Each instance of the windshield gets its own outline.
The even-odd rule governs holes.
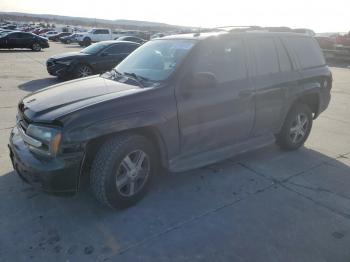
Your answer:
[[[163,39],[165,40],[153,40],[141,46],[133,52],[114,69],[123,74],[128,73],[132,73],[149,80],[154,81],[161,81],[167,79],[175,70],[178,65],[183,59],[195,44],[196,40],[175,40],[173,39],[169,40]]]
[[[81,53],[90,54],[95,54],[97,53],[106,47],[106,45],[104,44],[98,43],[94,43],[96,44],[91,45],[88,47],[80,51]]]

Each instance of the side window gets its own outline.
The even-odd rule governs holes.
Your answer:
[[[19,38],[20,33],[11,33],[13,34],[9,34],[8,37],[10,39],[15,39]]]
[[[99,30],[100,32],[100,34],[109,34],[109,31],[104,29],[105,30]]]
[[[270,37],[256,37],[258,38],[254,38],[250,39],[250,45],[252,49],[256,59],[257,75],[259,76],[277,73],[279,72],[279,66],[274,39]]]
[[[122,46],[118,45],[114,45],[108,48],[104,51],[106,53],[114,55],[114,54],[118,54],[122,53]]]
[[[93,34],[100,34],[100,30],[95,30]]]
[[[283,72],[287,72],[292,71],[292,65],[286,49],[285,47],[280,40],[277,40],[276,44],[278,52],[279,63],[280,67],[280,71]]]
[[[211,40],[207,42],[204,42],[202,46],[201,46],[194,65],[194,72],[210,72],[215,74],[219,83],[223,83],[232,81],[242,79],[247,77],[247,72],[245,58],[245,52],[243,44],[241,39],[237,38],[230,38],[232,39]]]
[[[130,53],[134,51],[138,46],[139,45],[123,45],[122,50],[123,48],[122,52],[125,53]]]
[[[325,63],[324,57],[316,40],[310,37],[285,37],[283,40],[286,46],[292,49],[295,53],[300,63],[300,64],[303,69],[317,66],[324,65]]]

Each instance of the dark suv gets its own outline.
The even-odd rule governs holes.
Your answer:
[[[43,190],[56,193],[76,193],[83,177],[88,176],[94,195],[103,203],[111,207],[126,207],[132,205],[144,195],[152,177],[165,168],[175,173],[207,165],[275,142],[285,150],[294,150],[303,145],[310,132],[313,120],[329,105],[332,76],[316,41],[311,37],[293,33],[243,32],[221,32],[171,36],[150,41],[139,48],[111,71],[101,75],[59,84],[34,93],[26,97],[19,103],[17,123],[11,134],[9,147],[14,168],[22,179]]]

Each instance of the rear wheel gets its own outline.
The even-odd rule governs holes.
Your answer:
[[[91,45],[91,39],[89,38],[84,38],[83,43],[84,46],[88,46]]]
[[[310,133],[312,126],[313,120],[312,113],[310,109],[307,105],[298,103],[291,109],[286,118],[281,131],[277,136],[277,144],[283,149],[289,150],[293,150],[297,149],[302,146],[308,137]]]
[[[32,50],[37,52],[41,51],[42,48],[41,48],[40,44],[35,42],[36,43],[33,43],[31,48]]]
[[[80,78],[89,76],[93,74],[93,72],[91,68],[87,65],[81,64],[83,65],[78,65],[76,69],[75,70],[75,75],[74,73],[75,78]]]
[[[113,208],[126,208],[138,202],[145,194],[155,169],[154,160],[154,151],[151,143],[145,137],[138,135],[119,135],[103,144],[97,154],[92,164],[90,182],[92,190],[96,198],[103,204]]]

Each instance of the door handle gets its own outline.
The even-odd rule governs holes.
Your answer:
[[[253,90],[249,90],[250,89],[246,90],[242,90],[238,93],[239,97],[244,98],[245,98],[249,97],[253,95]]]

